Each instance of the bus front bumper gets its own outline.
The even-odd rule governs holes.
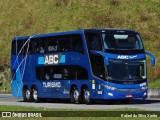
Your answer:
[[[147,88],[146,90],[136,89],[122,89],[112,90],[104,89],[102,90],[94,91],[94,93],[91,99],[129,99],[140,98],[144,99],[147,98]]]
[[[104,95],[104,99],[126,99],[141,98],[147,98],[147,90],[135,89],[118,89],[116,90],[104,90],[104,94],[102,95]]]

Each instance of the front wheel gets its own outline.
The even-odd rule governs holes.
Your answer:
[[[77,88],[75,87],[74,87],[71,92],[71,102],[78,103],[76,104],[81,103],[81,100],[79,92]]]
[[[91,98],[90,97],[90,92],[88,88],[84,88],[83,91],[83,100],[85,104],[91,104],[92,102]]]
[[[38,90],[35,86],[32,90],[32,98],[35,103],[41,102],[40,101],[40,99],[38,95]]]

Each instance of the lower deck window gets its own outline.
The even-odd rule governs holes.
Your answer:
[[[69,65],[71,66],[40,66],[36,68],[36,73],[37,79],[42,80],[67,80],[65,79],[75,80],[88,79],[88,74],[87,69],[83,68],[84,67]]]

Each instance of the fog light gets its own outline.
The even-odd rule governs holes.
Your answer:
[[[146,96],[147,95],[146,91],[143,96]]]
[[[109,96],[113,96],[113,93],[108,93]]]

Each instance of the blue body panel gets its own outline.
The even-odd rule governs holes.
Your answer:
[[[96,85],[96,89],[91,91],[93,91],[92,95],[91,93],[93,99],[125,99],[126,97],[126,95],[132,95],[132,98],[147,98],[147,89],[143,90],[141,89],[140,84],[129,85],[125,85],[113,83],[103,81],[99,81]],[[116,90],[113,90],[103,87],[103,85],[111,86],[117,88]],[[147,87],[147,82],[145,82],[141,84],[146,84]]]
[[[16,80],[12,80],[11,85],[12,91],[11,91],[13,96],[20,97],[22,97],[22,93],[23,83],[21,80],[21,75],[20,70],[17,70]],[[16,82],[15,83],[15,81],[16,81]]]
[[[113,83],[103,80],[94,76],[91,69],[91,64],[89,60],[89,56],[85,38],[84,34],[84,30],[76,30],[78,31],[62,32],[47,34],[33,35],[32,38],[38,38],[45,37],[62,35],[71,34],[80,34],[82,35],[84,50],[84,54],[79,53],[70,51],[71,52],[58,52],[50,53],[50,55],[61,54],[62,54],[62,56],[58,65],[76,65],[81,66],[87,69],[88,73],[88,79],[86,80],[37,80],[36,73],[36,67],[39,66],[44,66],[44,55],[46,54],[35,54],[26,56],[21,55],[17,56],[15,55],[11,55],[11,69],[15,69],[16,71],[16,80],[12,80],[12,77],[11,79],[12,95],[18,97],[22,97],[23,86],[26,85],[30,90],[33,85],[37,87],[38,91],[38,96],[41,98],[70,98],[71,86],[73,85],[77,86],[78,90],[81,91],[82,84],[83,85],[87,85],[91,93],[91,98],[94,99],[125,99],[127,94],[128,95],[132,95],[132,98],[146,98],[147,96],[147,89],[142,89],[143,85],[146,87],[147,86],[147,82],[139,84],[135,84],[129,85]],[[109,63],[108,59],[125,60],[131,61],[138,60],[146,59],[146,54],[148,54],[152,59],[153,62],[155,57],[148,53],[137,54],[133,55],[125,55],[106,53],[102,51],[98,51],[92,50],[91,53],[95,55],[99,55],[103,57],[106,64],[108,65]],[[51,82],[55,82],[60,84],[59,86],[53,87],[45,87],[45,85],[49,83],[54,84]],[[13,38],[13,42],[15,40],[19,40],[28,39],[31,37],[29,36],[25,36],[23,37]],[[111,89],[103,86],[108,86],[116,88],[117,89]],[[151,63],[154,64],[154,62]]]

